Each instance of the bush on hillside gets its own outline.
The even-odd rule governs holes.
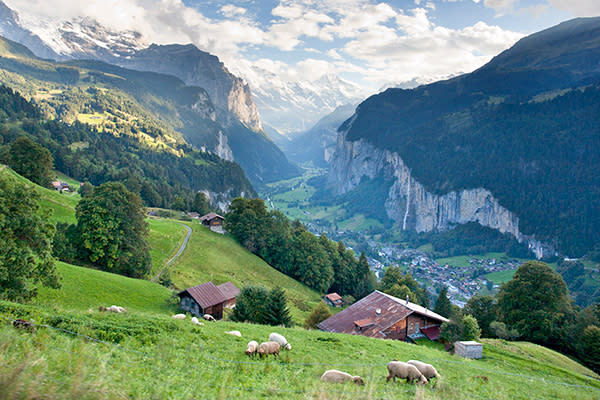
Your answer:
[[[318,324],[331,316],[331,313],[328,306],[324,302],[320,302],[312,311],[306,319],[304,325],[305,329],[316,329]]]

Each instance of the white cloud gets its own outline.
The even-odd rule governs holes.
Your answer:
[[[246,14],[247,10],[247,9],[230,4],[229,4],[222,7],[221,6],[220,12],[225,16],[229,18],[231,18],[242,15]]]
[[[550,5],[557,8],[568,12],[574,16],[600,16],[600,1],[596,0],[549,0]]]
[[[517,4],[518,6],[519,0],[484,0],[484,4],[486,7],[494,9],[496,13],[500,14],[512,11]]]

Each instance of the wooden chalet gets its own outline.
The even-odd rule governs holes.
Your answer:
[[[224,296],[226,300],[224,306],[228,308],[232,308],[235,307],[236,301],[236,297],[239,295],[240,291],[232,282],[226,282],[216,287],[221,291]]]
[[[340,295],[334,292],[334,293],[327,294],[324,298],[323,298],[326,304],[333,307],[341,307],[343,303],[342,299]]]
[[[199,218],[200,223],[201,223],[205,226],[209,227],[212,231],[219,233],[224,233],[223,224],[225,218],[215,213],[211,212]]]
[[[343,333],[380,338],[401,340],[414,339],[425,336],[432,340],[439,339],[440,325],[448,319],[426,308],[407,300],[403,300],[379,291],[375,291],[337,314],[323,321],[317,325],[322,331]]]
[[[196,316],[202,316],[205,314],[209,314],[218,320],[223,318],[223,309],[227,300],[221,291],[212,282],[208,282],[185,290],[177,294],[180,298],[180,307],[184,310]]]

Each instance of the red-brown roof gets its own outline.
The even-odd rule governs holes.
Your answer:
[[[240,291],[233,283],[230,282],[226,282],[222,284],[217,286],[217,287],[222,293],[226,299],[226,300],[230,300],[235,298],[239,295]]]
[[[431,327],[421,328],[420,330],[428,339],[433,340],[438,340],[440,337],[440,326],[429,326]]]
[[[224,217],[215,213],[211,212],[199,218],[200,221],[208,221],[212,220],[216,218],[223,220],[225,219]]]
[[[187,289],[177,294],[181,297],[183,294],[187,293],[204,309],[227,301],[227,300],[221,291],[211,282],[209,282]]]
[[[334,292],[334,293],[327,294],[325,297],[331,301],[333,303],[337,301],[341,301],[341,299],[342,299],[340,295]]]
[[[320,329],[325,331],[352,334],[359,334],[374,337],[385,337],[384,331],[399,321],[414,313],[420,314],[437,321],[441,323],[449,320],[419,305],[399,299],[395,297],[378,291],[375,291],[364,298],[337,314],[323,321],[317,325]],[[372,321],[371,325],[365,328],[358,330],[356,322],[363,322],[366,320]]]
[[[360,328],[364,328],[370,326],[374,324],[374,322],[372,318],[368,318],[366,319],[355,321],[354,322],[355,325]]]

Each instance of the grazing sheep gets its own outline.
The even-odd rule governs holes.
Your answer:
[[[240,332],[236,330],[232,330],[234,331],[228,331],[224,333],[235,336],[240,337],[242,336]]]
[[[287,341],[285,337],[277,333],[272,332],[269,336],[269,341],[278,342],[282,349],[291,350],[291,346]]]
[[[198,318],[194,316],[194,317],[191,318],[191,323],[196,325],[203,326],[204,324],[198,320]]]
[[[267,341],[269,342],[264,342],[259,345],[258,352],[261,358],[264,356],[269,356],[267,355],[273,354],[274,356],[278,356],[280,351],[280,344],[276,342],[272,341]]]
[[[109,311],[115,313],[122,313],[126,312],[126,309],[123,307],[118,306],[114,305],[109,306],[111,307],[105,308],[104,307],[104,311]]]
[[[428,379],[435,378],[439,378],[441,377],[437,371],[436,368],[429,364],[416,360],[410,360],[406,363],[413,365]]]
[[[98,310],[100,311],[98,312],[105,312],[110,310],[108,309],[107,308],[103,306],[99,306]]]
[[[358,385],[363,385],[365,384],[363,380],[360,376],[353,376],[347,373],[341,371],[335,370],[328,370],[321,376],[320,380],[325,382],[336,383],[344,383],[348,381],[352,381]]]
[[[205,320],[210,321],[216,321],[216,320],[212,315],[208,314],[204,314],[203,317]]]
[[[173,315],[172,318],[181,320],[185,319],[186,315],[184,314],[175,314],[177,315]]]
[[[245,352],[246,355],[251,356],[257,354],[258,350],[258,344],[257,342],[253,340],[248,343],[247,348]]]
[[[401,379],[406,379],[407,382],[412,382],[418,380],[418,384],[425,384],[429,382],[418,369],[414,366],[410,364],[398,361],[392,361],[387,364],[387,368],[390,374],[386,377],[386,381],[389,381],[392,377],[395,383],[396,376]]]

